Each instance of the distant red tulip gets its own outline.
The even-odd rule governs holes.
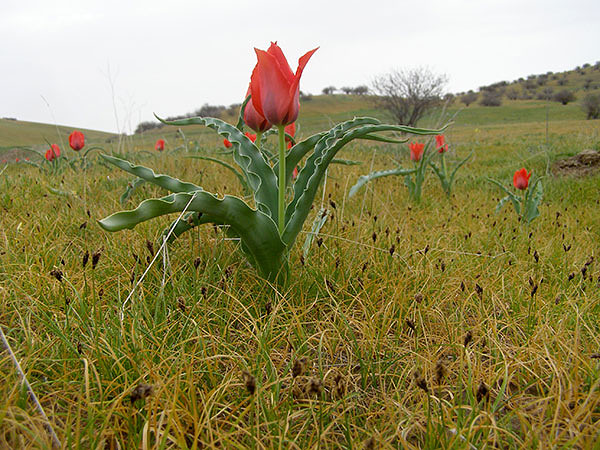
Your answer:
[[[7,164],[7,160],[3,159],[5,160],[2,160],[3,165],[4,164]]]
[[[20,162],[20,160],[21,159],[17,158],[15,160],[16,163]]]
[[[233,145],[229,140],[225,139],[223,141],[223,145],[227,148],[231,148]]]
[[[244,123],[253,130],[257,132],[262,132],[266,131],[272,127],[272,124],[267,121],[255,108],[251,99],[247,104],[244,111]],[[246,96],[250,95],[250,88],[249,86],[247,91]]]
[[[410,152],[410,159],[416,162],[420,161],[421,158],[424,150],[424,144],[422,143],[413,143],[415,142],[408,144]]]
[[[60,149],[58,145],[54,144],[52,144],[50,149],[48,149],[45,153],[45,159],[49,161],[52,161],[60,156]]]
[[[527,169],[523,168],[518,170],[514,173],[513,179],[513,183],[514,187],[520,190],[524,190],[527,189],[529,180],[531,176],[532,172],[527,173]]]
[[[442,133],[442,135],[437,135],[435,136],[436,144],[436,149],[437,149],[439,153],[443,153],[447,151],[448,149],[448,144],[445,143],[445,137]]]
[[[165,141],[162,139],[158,139],[155,144],[155,150],[158,151],[163,151],[165,146]]]
[[[27,156],[25,159],[25,161],[29,161],[30,160]]]
[[[69,144],[71,148],[75,151],[79,151],[80,150],[84,147],[85,143],[85,137],[83,133],[79,131],[73,131],[69,136]]]
[[[295,166],[292,175],[292,180],[295,180],[297,178],[298,174],[298,166]]]
[[[257,138],[257,136],[258,135],[247,132],[245,132],[245,136],[249,138],[252,142],[255,142]]]
[[[258,61],[252,73],[250,87],[252,95],[252,103],[257,112],[263,116],[271,123],[278,126],[291,124],[297,119],[299,111],[299,84],[302,73],[310,58],[317,48],[308,52],[299,59],[298,67],[294,75],[281,49],[275,41],[266,52],[255,48]]]

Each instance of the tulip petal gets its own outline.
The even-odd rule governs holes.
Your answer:
[[[253,72],[251,80],[251,87],[253,103],[258,112],[262,114],[270,123],[277,125],[281,125],[286,123],[286,119],[289,119],[288,108],[291,103],[290,94],[290,84],[286,77],[280,68],[280,65],[274,56],[262,50],[255,49],[258,59],[258,63]],[[256,94],[258,102],[254,101]]]
[[[281,71],[290,84],[294,81],[294,74],[281,49],[277,44],[277,42],[272,42],[271,45],[267,51],[270,55],[274,56],[276,60],[279,65]]]

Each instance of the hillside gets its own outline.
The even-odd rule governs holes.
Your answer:
[[[53,143],[57,143],[62,147],[67,145],[69,134],[73,131],[73,127],[40,123],[15,120],[4,118],[0,120],[0,159],[13,159],[12,155],[17,155],[20,153],[15,151],[15,147],[21,146],[42,147],[46,147],[48,142]],[[86,136],[88,142],[98,143],[105,142],[115,135],[113,134],[94,130],[80,129]]]
[[[453,119],[454,127],[463,127],[545,122],[547,114],[549,122],[585,120],[586,116],[580,105],[581,99],[589,93],[600,94],[600,63],[593,65],[587,64],[570,71],[532,75],[512,81],[504,81],[480,87],[478,92],[471,91],[475,99],[466,106],[463,100],[465,93],[451,95],[442,121]],[[384,111],[378,111],[368,96],[335,94],[312,96],[303,100],[298,123],[302,135],[306,135],[355,116],[371,116],[391,120]],[[73,127],[0,119],[0,158],[8,159],[16,154],[13,150],[15,146],[46,146],[48,142],[66,142],[68,134],[72,131]],[[151,148],[156,139],[163,137],[171,148],[182,144],[183,140],[175,127],[164,127],[127,137],[127,146],[138,148]],[[183,129],[188,142],[200,140],[204,143],[219,145],[220,139],[211,132],[200,126],[190,126]],[[90,130],[83,130],[89,142],[110,147],[109,141],[113,134]],[[481,100],[485,91],[496,92],[500,99],[500,106],[481,106]],[[562,90],[572,92],[576,98],[565,106],[554,99],[555,94]],[[440,121],[441,108],[421,120],[420,126],[432,126]],[[237,118],[232,115],[224,115],[224,120],[234,123]],[[57,127],[60,135],[57,139]]]

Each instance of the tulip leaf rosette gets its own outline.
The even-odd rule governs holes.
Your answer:
[[[231,144],[233,159],[252,194],[248,203],[235,196],[227,195],[221,198],[192,183],[184,182],[169,176],[156,174],[150,169],[115,157],[104,155],[105,160],[142,179],[170,191],[171,195],[144,201],[135,210],[118,212],[100,221],[101,227],[110,232],[134,228],[137,224],[160,216],[179,213],[178,218],[164,231],[171,241],[195,226],[210,223],[224,226],[228,234],[239,239],[239,248],[253,266],[270,282],[283,283],[288,277],[288,255],[302,229],[329,165],[344,146],[356,139],[368,139],[389,142],[397,142],[380,133],[397,132],[424,135],[438,134],[440,130],[430,130],[384,124],[374,118],[356,118],[339,124],[328,131],[315,134],[286,149],[284,126],[295,121],[298,114],[298,84],[301,73],[313,50],[302,57],[293,79],[281,67],[286,60],[280,49],[273,43],[268,52],[257,52],[259,61],[253,75],[253,82],[257,72],[270,82],[259,85],[258,92],[250,88],[253,111],[261,115],[277,127],[280,145],[279,158],[269,159],[258,147],[260,139],[254,141],[243,132],[245,107],[241,111],[237,127],[216,118],[200,117],[162,122],[173,126],[203,125],[213,129]],[[296,166],[300,167],[297,177],[292,181],[292,175]],[[284,89],[280,86],[272,93],[272,83],[281,83]],[[267,64],[261,66],[261,58],[267,58]],[[274,53],[270,59],[264,55]],[[269,73],[278,70],[286,73]]]
[[[525,168],[521,168],[514,173],[513,178],[513,185],[517,190],[523,192],[520,196],[516,194],[497,181],[488,178],[488,180],[501,188],[507,195],[500,200],[496,208],[497,214],[508,201],[512,202],[515,211],[520,218],[528,224],[540,215],[538,207],[542,200],[543,196],[543,187],[541,182],[541,178],[536,178],[530,183],[532,172],[528,173]]]

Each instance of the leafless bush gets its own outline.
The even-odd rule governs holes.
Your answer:
[[[428,68],[417,68],[408,70],[394,70],[389,73],[378,76],[373,83],[374,99],[379,107],[388,111],[398,123],[410,126],[415,126],[419,119],[429,110],[440,102],[440,98],[447,81],[447,76],[434,74]]]
[[[517,88],[513,87],[506,90],[505,94],[508,99],[513,100],[517,100],[519,97],[519,91]]]
[[[554,100],[561,103],[562,105],[566,105],[570,102],[574,101],[576,99],[574,93],[566,89],[563,89],[555,94],[554,96]]]
[[[502,96],[501,92],[497,91],[484,91],[482,94],[482,98],[480,104],[484,106],[500,106],[502,103]]]
[[[322,94],[327,95],[331,95],[338,89],[334,86],[328,86],[322,89]]]
[[[471,104],[477,101],[478,97],[478,93],[471,91],[470,91],[463,95],[462,95],[460,99],[462,103],[464,103],[467,107]]]
[[[600,94],[587,94],[582,101],[582,108],[587,115],[587,119],[600,119]]]

